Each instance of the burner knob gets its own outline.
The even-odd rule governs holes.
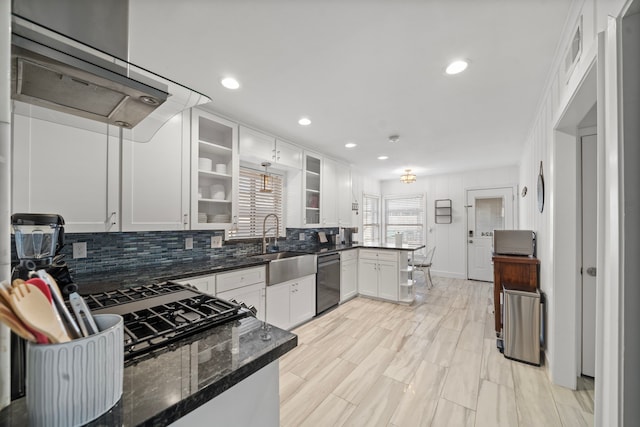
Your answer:
[[[257,314],[257,308],[255,306],[251,305],[247,307],[246,308],[253,314],[254,318]]]

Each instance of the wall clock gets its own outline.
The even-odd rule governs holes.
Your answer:
[[[544,204],[544,185],[543,168],[543,164],[541,160],[540,165],[540,166],[537,185],[537,199],[538,209],[541,214],[543,212]]]

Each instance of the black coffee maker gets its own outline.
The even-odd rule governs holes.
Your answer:
[[[53,214],[25,213],[16,213],[11,217],[16,253],[19,262],[12,267],[12,281],[18,278],[27,281],[30,277],[30,273],[43,269],[55,279],[64,295],[74,291],[78,288],[73,282],[68,268],[60,252],[64,244],[64,220],[61,215]],[[25,396],[25,363],[26,345],[23,339],[12,333],[11,338],[11,400]]]

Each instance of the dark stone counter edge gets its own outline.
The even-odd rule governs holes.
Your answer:
[[[137,426],[151,426],[166,425],[175,421],[203,405],[232,387],[293,349],[297,346],[298,336],[294,334],[290,339],[271,350],[225,376],[214,383],[208,386],[159,413]]]

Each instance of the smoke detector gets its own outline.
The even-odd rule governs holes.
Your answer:
[[[388,141],[392,143],[397,143],[399,140],[399,136],[397,135],[392,135],[388,137]]]

